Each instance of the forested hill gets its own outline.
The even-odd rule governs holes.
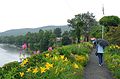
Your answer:
[[[13,36],[23,35],[27,33],[28,32],[33,32],[31,33],[35,32],[39,32],[40,29],[45,30],[54,30],[56,28],[61,28],[62,32],[67,31],[71,30],[70,29],[70,27],[66,25],[62,26],[47,26],[35,28],[30,28],[18,29],[14,29],[3,32],[0,33],[0,36],[6,36],[15,35]]]

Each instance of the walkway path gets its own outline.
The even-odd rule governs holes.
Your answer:
[[[93,50],[90,56],[90,60],[85,69],[84,78],[85,79],[113,79],[111,75],[105,66],[106,65],[100,66],[98,64],[97,56],[95,56],[94,52],[95,54],[95,50]]]

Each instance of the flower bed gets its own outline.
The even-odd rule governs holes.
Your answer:
[[[112,73],[114,77],[114,78],[119,79],[120,79],[120,46],[116,45],[113,45],[109,46],[107,49],[106,47],[105,53],[105,57],[104,55],[105,61],[106,63],[108,68]]]
[[[83,71],[84,67],[89,59],[89,53],[91,50],[92,45],[89,43],[82,43],[80,44],[74,45],[64,46],[60,48],[56,48],[56,49],[44,52],[41,54],[36,54],[23,60],[22,63],[14,62],[12,62],[3,66],[4,67],[0,68],[0,75],[3,75],[0,78],[5,79],[82,79],[83,77]]]

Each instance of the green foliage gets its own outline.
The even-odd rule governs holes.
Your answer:
[[[105,49],[105,56],[104,54],[105,61],[107,65],[107,66],[112,73],[115,78],[116,79],[120,79],[120,46],[116,45],[112,45],[108,47]]]
[[[19,66],[19,63],[16,61],[12,62],[9,62],[11,63],[5,64],[2,68],[2,77],[0,79],[15,79],[14,76],[15,75],[17,71],[17,67]],[[5,73],[6,73],[6,74],[5,75]]]
[[[2,79],[2,76],[4,72],[3,71],[2,67],[0,67],[0,76],[1,74],[0,79]]]
[[[116,44],[120,45],[120,27],[110,27],[110,30],[106,33],[105,38],[112,44]]]
[[[2,37],[4,36],[0,37],[0,43],[15,44],[17,46],[21,47],[23,43],[25,43],[29,44],[30,49],[33,50],[39,50],[43,51],[47,50],[49,46],[53,46],[53,45],[55,42],[55,36],[53,32],[51,31],[46,31],[40,30],[39,33],[31,33],[29,32],[25,35],[15,36],[17,37],[12,36],[8,36]]]
[[[99,20],[99,22],[100,24],[106,26],[118,26],[120,23],[120,18],[117,16],[105,16],[103,17]]]
[[[78,40],[78,44],[80,41],[80,36],[83,30],[83,26],[84,24],[81,19],[80,17],[83,15],[78,14],[80,15],[76,15],[73,19],[69,19],[68,22],[70,27],[72,27],[75,33]]]
[[[11,67],[15,67],[19,66],[19,63],[16,61],[12,62],[11,62],[7,64],[6,64],[2,67],[4,71],[5,72],[9,71],[13,68]]]
[[[54,33],[56,36],[57,37],[61,37],[61,32],[62,34],[61,28],[56,28],[55,30],[54,28]]]
[[[105,36],[107,32],[107,27],[104,27],[103,26],[99,25],[97,26],[93,26],[91,30],[90,35],[92,37],[99,38],[103,37],[102,36],[102,26],[104,28],[104,38],[106,38],[106,36]]]
[[[83,31],[84,29],[83,34],[85,37],[85,39],[84,40],[88,42],[89,40],[89,33],[90,33],[93,26],[97,25],[97,23],[95,19],[95,15],[94,17],[93,13],[92,13],[86,12],[88,13],[83,13],[82,16],[82,20],[84,24],[84,26]]]
[[[72,39],[71,41],[69,32],[65,31],[62,36],[62,45],[68,45],[72,43]]]
[[[88,12],[86,13],[75,15],[75,17],[71,19],[68,19],[69,26],[72,27],[75,33],[78,40],[79,43],[80,41],[80,37],[82,33],[85,37],[86,41],[88,41],[89,35],[90,30],[91,32],[91,27],[95,25],[96,24],[96,20],[93,18],[96,16],[93,16],[93,13],[90,13]]]
[[[102,27],[100,26],[93,26],[91,30],[90,35],[92,37],[101,38],[102,34]]]
[[[22,63],[14,62],[5,65],[1,68],[0,69],[0,74],[2,74],[2,76],[0,76],[1,79],[32,79],[82,79],[83,77],[83,70],[84,66],[88,60],[88,55],[92,46],[91,45],[90,43],[82,43],[79,45],[74,45],[64,46],[60,48],[55,49],[51,51],[47,51],[41,54],[37,54],[33,55],[32,56],[25,59]],[[78,53],[81,51],[77,51],[77,49],[86,50],[85,54]],[[74,46],[75,48],[76,46],[76,50],[74,50]],[[73,58],[72,60],[71,56],[72,54]],[[88,49],[83,49],[83,48],[87,48]],[[67,54],[69,53],[70,55]],[[82,53],[84,53],[83,51]],[[74,54],[73,52],[74,51]]]
[[[71,44],[71,39],[67,36],[63,36],[62,41],[62,45],[67,45]]]

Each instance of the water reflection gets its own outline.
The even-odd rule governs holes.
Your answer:
[[[0,67],[7,63],[14,61],[19,61],[19,54],[20,56],[19,52],[19,48],[17,48],[17,47],[13,45],[1,44],[0,45]]]

